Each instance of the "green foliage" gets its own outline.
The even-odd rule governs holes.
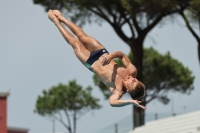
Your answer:
[[[146,13],[150,16],[157,14],[166,13],[170,11],[176,10],[175,6],[176,6],[181,2],[177,0],[147,0],[149,1],[143,0],[121,0],[124,7],[131,13],[131,12],[133,13],[137,13],[141,12]],[[152,8],[153,7],[155,8]]]
[[[144,82],[145,81],[147,88],[155,89],[156,82],[162,83],[163,88],[168,89],[166,90],[173,89],[184,93],[186,92],[190,92],[190,91],[193,87],[191,88],[190,86],[193,82],[194,77],[192,75],[191,77],[192,73],[187,67],[185,67],[177,60],[172,58],[169,52],[164,55],[159,54],[158,52],[151,47],[150,49],[145,49],[145,52],[144,57],[145,55],[144,62],[144,69],[143,67],[145,78]],[[157,80],[156,81],[152,80],[152,76],[153,77]]]
[[[76,111],[77,115],[79,112],[79,114],[83,113],[84,110],[88,110],[87,111],[94,109],[100,109],[101,107],[102,106],[98,104],[99,99],[95,98],[92,95],[91,97],[91,92],[92,88],[89,86],[85,89],[83,90],[81,86],[77,84],[76,85],[75,79],[74,81],[70,81],[69,84],[66,85],[61,83],[56,86],[51,87],[49,90],[43,90],[43,94],[42,96],[38,96],[38,98],[36,102],[36,107],[35,112],[43,116],[48,115],[52,115],[57,113],[62,110],[75,111]]]
[[[102,23],[102,19],[106,20],[107,22],[112,23],[116,26],[118,25],[120,27],[125,24],[125,23],[129,25],[131,22],[132,24],[131,19],[138,21],[136,25],[135,21],[132,26],[140,26],[140,28],[143,28],[153,22],[159,17],[165,16],[169,14],[177,12],[180,7],[186,0],[148,0],[149,1],[143,0],[50,0],[52,1],[46,0],[33,0],[34,4],[39,4],[46,8],[44,9],[47,11],[50,9],[57,9],[62,11],[66,11],[65,14],[69,18],[75,23],[79,25],[83,25],[87,22],[94,22],[100,24]]]
[[[167,94],[169,91],[182,93],[189,94],[194,88],[193,86],[194,76],[192,76],[192,72],[186,67],[176,59],[172,58],[169,52],[163,55],[158,53],[156,50],[151,47],[152,48],[145,48],[144,50],[143,71],[144,82],[146,89],[146,101],[147,103],[156,98],[160,101],[166,105],[169,101]],[[94,75],[94,79],[95,85],[96,85],[100,88],[104,95],[106,99],[109,98],[109,92],[100,80]],[[129,53],[128,57],[133,61],[132,57],[133,59],[132,53]],[[122,63],[120,59],[116,60],[117,63],[122,66]]]
[[[147,89],[146,100],[153,100],[152,97],[157,97],[160,101],[164,103],[168,103],[169,100],[167,96],[167,92],[171,91],[174,92],[184,93],[188,94],[194,89],[193,85],[194,77],[188,67],[184,67],[182,63],[181,63],[177,60],[171,57],[170,53],[169,52],[164,55],[159,54],[158,52],[151,47],[152,48],[145,48],[143,64],[144,66],[143,71],[144,79],[144,83]]]
[[[199,9],[200,4],[200,0],[190,0],[190,9],[194,9],[192,10],[196,12],[196,13],[200,13],[200,7]]]
[[[74,79],[73,81],[69,81],[67,85],[60,83],[56,86],[52,86],[49,90],[43,90],[43,95],[38,97],[35,108],[34,112],[37,113],[42,116],[49,116],[56,120],[57,120],[64,126],[68,129],[69,133],[75,133],[76,131],[76,124],[77,118],[78,118],[91,110],[96,109],[100,109],[102,106],[98,104],[99,100],[99,99],[92,96],[91,93],[92,89],[89,85],[86,89],[82,89],[82,86],[78,85]],[[64,121],[62,117],[62,113],[67,118],[67,122]],[[71,121],[70,117],[73,117],[72,122],[73,120],[73,129],[72,131]]]
[[[187,11],[189,11],[188,15],[189,13],[189,15],[186,16],[190,19],[192,20],[189,22],[194,22],[198,24],[199,24],[200,18],[200,7],[199,9],[200,4],[200,0],[190,0],[190,5]]]

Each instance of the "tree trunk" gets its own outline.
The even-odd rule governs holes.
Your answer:
[[[199,65],[200,63],[200,42],[198,42],[198,53]]]
[[[76,133],[76,119],[77,121],[76,116],[76,111],[74,111],[73,119],[74,123],[73,126],[74,124],[74,133]]]
[[[134,125],[133,123],[133,129],[140,126],[145,124],[145,111],[142,109],[135,106],[133,106],[134,113],[133,114],[133,121]]]
[[[132,45],[131,46],[130,44],[133,55],[134,59],[133,57],[133,63],[137,69],[137,79],[142,82],[143,82],[143,77],[142,73],[143,69],[143,40],[145,39],[139,39],[141,40],[137,39],[139,40],[134,40]],[[138,127],[145,124],[145,112],[144,110],[133,105],[133,130],[136,127]],[[142,104],[143,105],[145,105],[145,101],[143,99]],[[136,42],[138,43],[135,43]]]

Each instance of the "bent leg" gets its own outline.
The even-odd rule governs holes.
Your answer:
[[[54,22],[60,32],[66,41],[71,45],[74,50],[74,52],[78,59],[79,59],[84,65],[86,61],[89,57],[90,53],[82,44],[79,40],[78,40],[69,32],[62,26],[57,18],[52,12],[51,9],[48,13],[48,16],[50,20]]]
[[[96,51],[103,48],[105,47],[99,42],[95,39],[89,36],[79,27],[70,21],[68,20],[63,16],[62,15],[60,12],[61,11],[55,10],[53,10],[53,12],[57,18],[65,24],[77,37],[80,41],[86,48],[87,49],[91,52]]]

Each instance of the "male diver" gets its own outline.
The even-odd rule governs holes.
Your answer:
[[[49,10],[48,15],[49,19],[54,23],[64,38],[72,47],[76,56],[82,63],[84,65],[91,71],[95,73],[108,88],[112,94],[109,99],[109,102],[112,107],[122,107],[128,105],[134,105],[143,109],[145,109],[145,107],[141,105],[139,100],[145,95],[145,88],[144,84],[136,79],[137,71],[136,67],[132,64],[127,56],[123,52],[119,51],[114,52],[109,54],[109,53],[102,44],[95,39],[88,35],[79,27],[67,19],[62,15],[60,11],[56,10]],[[122,95],[127,92],[131,95],[132,100],[121,100]],[[120,58],[125,67],[119,66],[113,59],[116,58]],[[61,25],[61,23],[65,24],[73,33],[77,38],[77,39],[68,31]]]

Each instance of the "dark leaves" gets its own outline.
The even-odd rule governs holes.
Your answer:
[[[99,99],[92,96],[91,93],[92,89],[89,85],[86,89],[82,89],[82,86],[78,85],[74,79],[73,81],[71,81],[66,85],[61,83],[56,86],[51,87],[49,90],[43,90],[43,94],[42,96],[38,96],[38,99],[37,99],[35,112],[41,115],[52,115],[53,113],[57,113],[57,111],[64,110],[66,109],[73,112],[74,111],[76,111],[78,113],[84,110],[100,109],[101,107],[102,106],[98,104],[99,100]]]

